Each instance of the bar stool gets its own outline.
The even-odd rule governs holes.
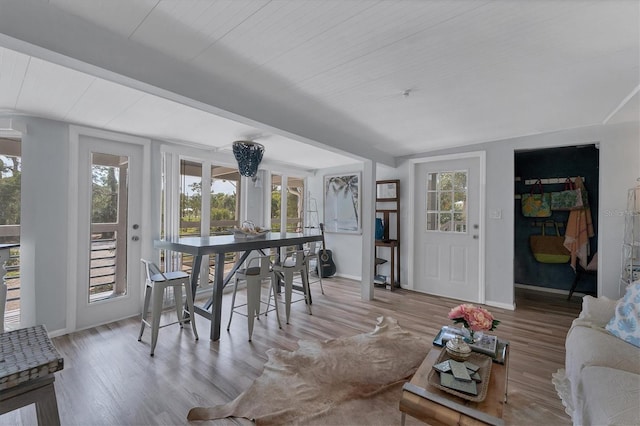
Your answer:
[[[190,321],[195,339],[199,340],[196,328],[193,301],[193,297],[188,273],[180,271],[162,273],[158,267],[152,262],[141,258],[141,262],[144,264],[146,275],[144,303],[141,320],[141,326],[138,341],[141,341],[145,325],[151,326],[152,335],[150,356],[153,356],[157,341],[158,333],[159,329],[177,323],[183,328],[183,323]],[[173,287],[174,298],[178,320],[161,326],[160,319],[162,311],[164,294],[167,287]],[[186,294],[186,303],[188,310],[188,318],[184,314],[184,308],[182,294],[183,286]],[[151,322],[146,320],[150,302],[151,302]]]
[[[271,266],[271,261],[269,256],[259,256],[250,259],[247,264],[247,268],[236,271],[230,316],[227,331],[229,331],[234,312],[243,315],[245,315],[237,310],[243,306],[247,306],[248,331],[249,341],[251,341],[255,318],[259,319],[262,300],[261,301],[262,282],[265,278],[270,280],[270,293],[268,298],[265,316],[269,310],[271,295],[274,297],[274,307],[279,327],[282,328],[280,320],[276,298],[276,281],[274,272]],[[247,304],[235,305],[239,280],[246,280],[247,296]]]
[[[305,262],[305,255],[304,250],[298,250],[288,255],[281,264],[272,266],[275,272],[281,273],[284,279],[285,297],[286,323],[289,324],[290,312],[292,300],[293,282],[294,273],[299,273],[302,281],[308,313],[312,315],[308,282],[307,275],[307,268]]]
[[[308,249],[304,249],[304,262],[306,270],[307,281],[309,285],[312,283],[309,279],[311,268],[311,262],[315,260],[315,268],[314,268],[317,272],[317,280],[312,282],[319,281],[322,295],[324,295],[322,280],[322,276],[319,259],[319,255],[316,248],[316,242],[314,241],[309,243]]]

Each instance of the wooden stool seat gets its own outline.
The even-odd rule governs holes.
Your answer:
[[[44,326],[41,325],[7,332],[0,334],[0,415],[34,403],[36,407],[36,414],[39,425],[60,425],[60,422],[54,385],[55,378],[53,373],[63,369],[64,364],[63,359],[53,345]]]

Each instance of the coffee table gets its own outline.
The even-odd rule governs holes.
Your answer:
[[[433,426],[446,425],[474,425],[478,424],[503,425],[503,407],[506,402],[508,363],[508,345],[507,345],[504,364],[493,363],[486,398],[480,402],[471,402],[430,385],[428,381],[428,376],[442,349],[433,347],[410,381],[404,385],[402,396],[399,406],[402,416],[401,424],[404,426],[406,414]]]

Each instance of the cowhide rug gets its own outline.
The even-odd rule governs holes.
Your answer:
[[[268,359],[263,372],[246,391],[229,403],[212,407],[197,407],[190,410],[187,420],[210,420],[230,417],[251,419],[258,425],[293,424],[352,425],[359,424],[374,425],[400,424],[398,405],[402,390],[402,384],[413,374],[424,359],[431,345],[431,339],[402,330],[395,319],[388,317],[379,317],[374,331],[349,337],[320,341],[298,341],[299,348],[294,351],[271,349],[267,351]]]

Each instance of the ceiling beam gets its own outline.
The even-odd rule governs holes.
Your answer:
[[[606,125],[625,105],[636,95],[640,92],[640,85],[637,85],[620,103],[608,116],[604,119],[602,124]]]
[[[316,146],[394,167],[396,162],[392,156],[374,148],[373,144],[389,144],[393,143],[362,124],[354,123],[343,114],[309,99],[304,99],[305,110],[291,106],[286,97],[251,89],[248,82],[242,84],[209,70],[202,70],[131,41],[88,22],[68,14],[48,3],[37,0],[10,0],[0,3],[0,45],[10,49],[158,96],[226,118]],[[287,97],[302,97],[301,93],[287,93]],[[317,120],[318,115],[322,117],[322,122]]]

